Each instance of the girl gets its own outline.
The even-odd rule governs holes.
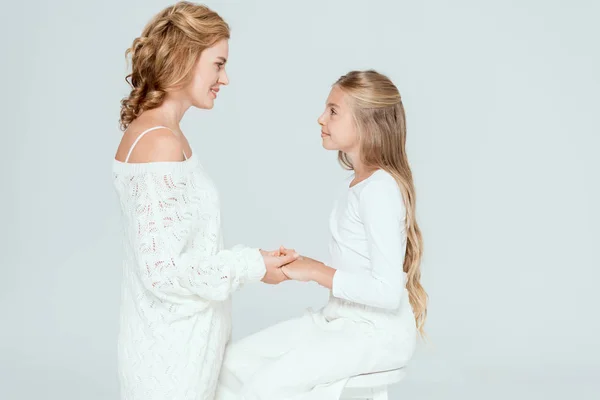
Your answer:
[[[241,245],[229,250],[223,250],[218,193],[214,184],[193,153],[179,125],[184,113],[191,107],[211,109],[221,86],[228,84],[225,66],[228,55],[229,26],[216,13],[205,7],[186,2],[180,2],[162,11],[152,19],[128,52],[132,55],[131,94],[122,101],[121,126],[125,131],[114,161],[114,182],[123,214],[125,252],[119,345],[119,372],[122,400],[213,400],[225,346],[230,336],[230,294],[242,284],[255,281],[278,283],[287,279],[279,268],[296,257],[292,254],[281,257]]]
[[[349,376],[403,367],[412,356],[418,331],[422,333],[426,314],[426,294],[420,283],[420,264],[422,252],[422,237],[415,218],[415,190],[405,149],[406,133],[404,110],[398,90],[388,78],[374,71],[354,71],[340,78],[334,85],[327,100],[325,112],[318,118],[324,147],[329,150],[337,150],[341,164],[354,172],[341,189],[330,219],[330,265],[303,256],[281,269],[289,278],[300,281],[314,281],[331,290],[330,300],[324,308],[274,326],[231,345],[226,352],[216,399],[273,400],[338,399]],[[281,255],[289,252],[281,248]]]

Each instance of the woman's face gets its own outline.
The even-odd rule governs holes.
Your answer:
[[[189,87],[189,93],[193,106],[203,109],[213,109],[214,102],[217,97],[220,87],[229,83],[225,67],[228,57],[228,40],[221,40],[213,46],[206,49],[202,52],[194,68],[192,80]]]

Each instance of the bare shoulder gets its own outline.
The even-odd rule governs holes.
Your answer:
[[[181,141],[168,128],[158,128],[144,134],[135,145],[127,162],[132,163],[164,162],[175,161],[181,161],[184,159]],[[125,133],[115,157],[118,161],[125,162],[127,155],[137,139],[147,129],[134,129]]]

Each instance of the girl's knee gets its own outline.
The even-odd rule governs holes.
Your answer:
[[[262,369],[254,374],[244,385],[241,392],[242,394],[241,399],[246,400],[269,400],[290,398],[296,395],[307,391],[311,389],[311,385],[291,370],[278,368],[271,364],[269,367]]]
[[[261,357],[250,351],[244,346],[233,344],[225,351],[221,372],[221,378],[226,379],[236,387],[245,385],[248,380],[259,370],[263,364],[263,361]]]
[[[250,353],[247,348],[242,342],[236,342],[229,345],[225,350],[223,362],[223,366],[229,368],[236,368],[236,366],[247,363],[247,361],[250,357]]]

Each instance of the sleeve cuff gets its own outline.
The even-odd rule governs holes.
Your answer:
[[[344,296],[344,291],[346,278],[346,274],[340,270],[336,270],[336,271],[333,277],[332,284],[332,293],[334,297],[342,299],[346,299],[346,296]]]
[[[264,276],[266,272],[266,267],[261,253],[259,249],[249,248],[244,250],[244,256],[246,263],[246,276],[244,280],[251,282],[260,281]]]

